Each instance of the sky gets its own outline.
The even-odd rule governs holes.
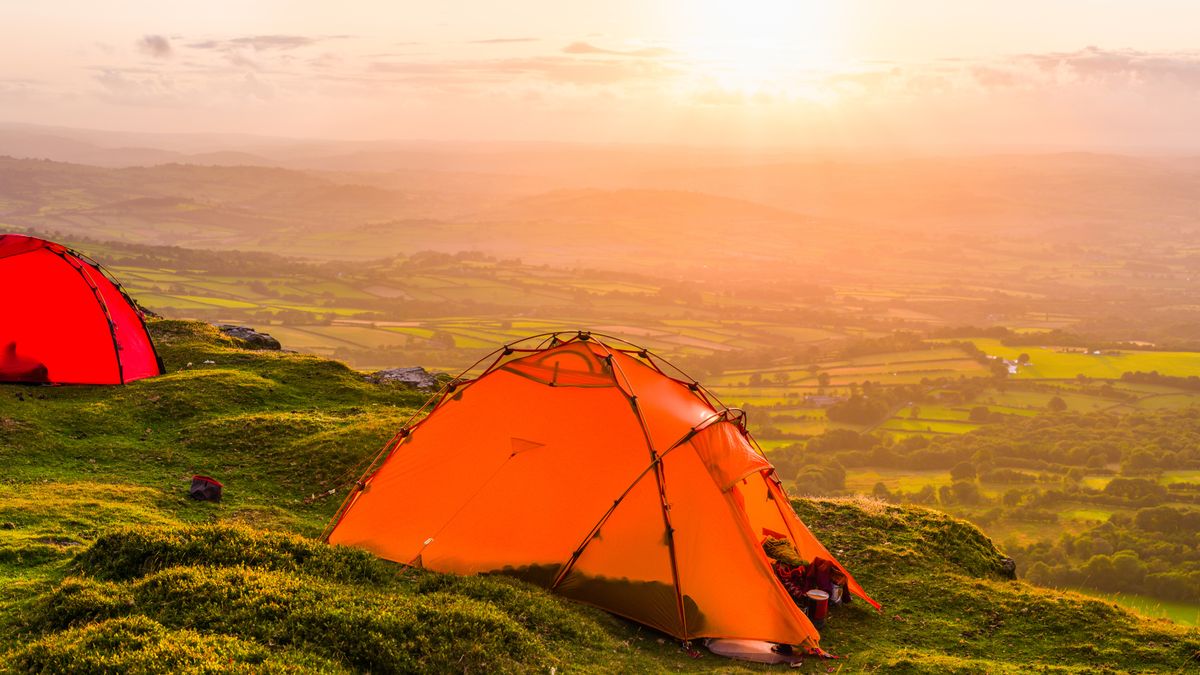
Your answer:
[[[530,140],[658,143],[766,147],[1094,149],[1163,152],[1200,150],[1200,3],[1191,1],[983,0],[541,0],[409,2],[405,0],[280,1],[0,0],[0,121],[135,131],[244,133],[341,139]]]

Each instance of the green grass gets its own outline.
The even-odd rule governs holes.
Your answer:
[[[893,417],[879,427],[884,430],[913,431],[940,433],[950,433],[954,434],[963,433],[977,429],[980,425],[971,423],[947,420],[937,420],[920,418],[916,419]]]
[[[1094,523],[1100,523],[1107,522],[1114,512],[1112,509],[1093,508],[1079,508],[1064,510],[1059,513],[1060,518],[1071,520]]]
[[[1152,410],[1185,408],[1200,405],[1200,394],[1169,394],[1153,395],[1147,396],[1137,401],[1134,405],[1136,408]]]
[[[952,482],[947,472],[934,470],[926,471],[895,469],[855,469],[847,472],[846,489],[859,494],[870,495],[875,484],[881,482],[892,491],[901,490],[907,492],[916,492],[928,485],[937,488]]]
[[[1109,379],[1119,379],[1124,372],[1143,371],[1153,371],[1176,376],[1200,375],[1200,357],[1194,352],[1160,352],[1125,350],[1116,355],[1103,355],[1083,354],[1078,348],[1070,352],[1048,347],[1025,346],[1021,347],[1009,347],[993,339],[972,339],[974,343],[987,354],[1012,359],[1023,353],[1029,354],[1031,365],[1019,368],[1017,379],[1069,379],[1081,375],[1094,378]]]
[[[1082,589],[1072,589],[1080,593],[1110,601],[1119,605],[1133,610],[1141,615],[1154,618],[1161,617],[1183,625],[1192,626],[1200,626],[1200,603],[1173,602],[1136,594],[1122,593],[1104,593]]]
[[[336,507],[337,497],[306,504],[305,496],[351,476],[425,397],[404,388],[372,385],[341,364],[309,356],[245,351],[207,326],[162,320],[151,327],[171,373],[124,387],[0,387],[0,460],[6,469],[0,493],[0,605],[0,672],[569,672],[746,672],[769,670],[712,657],[690,658],[673,640],[514,580],[492,577],[460,578],[398,568],[355,550],[328,547],[314,540]],[[936,512],[849,500],[795,501],[799,514],[887,608],[878,614],[859,602],[835,612],[823,634],[823,647],[844,656],[842,672],[1091,672],[1098,669],[1172,671],[1187,667],[1200,647],[1197,630],[1145,620],[1102,601],[1037,589],[1004,577],[1001,552],[975,527]],[[214,474],[227,485],[224,502],[195,503],[185,496],[193,472]],[[832,663],[809,660],[800,671],[823,674]],[[910,490],[916,485],[881,473],[876,477]]]
[[[1200,470],[1173,470],[1169,471],[1164,471],[1159,478],[1159,482],[1164,485],[1168,485],[1174,483],[1195,483],[1200,484]]]

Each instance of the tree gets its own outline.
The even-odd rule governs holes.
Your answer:
[[[955,481],[970,481],[975,479],[977,475],[976,467],[972,463],[964,461],[957,464],[949,470],[950,476]]]
[[[979,488],[975,483],[966,481],[959,481],[952,484],[951,489],[953,495],[956,502],[969,505],[978,504],[981,500],[981,496]]]
[[[1031,360],[1029,353],[1020,353],[1017,358],[1017,363],[1022,366],[1028,365]]]
[[[938,488],[938,495],[940,503],[944,506],[954,504],[954,493],[950,486],[946,485],[943,485]]]
[[[1047,405],[1048,410],[1058,413],[1066,411],[1068,407],[1066,403],[1061,397],[1057,395],[1050,399]]]
[[[969,412],[968,418],[970,422],[979,423],[985,423],[989,421],[991,414],[991,412],[987,406],[974,406]]]
[[[998,359],[989,359],[988,366],[991,371],[993,376],[999,379],[1006,378],[1009,373],[1008,367],[1002,359],[996,358]]]
[[[1122,473],[1129,474],[1145,472],[1157,468],[1159,463],[1156,455],[1144,449],[1138,449],[1131,454],[1122,464]]]
[[[895,497],[888,487],[882,482],[877,482],[874,486],[872,492],[873,496],[881,500],[891,502],[895,501]]]
[[[443,349],[455,349],[456,343],[453,334],[445,331],[435,331],[428,339],[430,346]]]
[[[882,421],[890,411],[888,404],[883,400],[854,394],[847,400],[836,404],[826,409],[826,415],[831,421],[854,424],[872,424]]]
[[[1128,478],[1116,477],[1105,486],[1103,492],[1109,495],[1135,501],[1161,502],[1167,498],[1168,492],[1166,488],[1155,481],[1143,478]]]
[[[909,419],[918,419],[920,416],[920,407],[916,405],[912,405],[910,409],[909,414]]]
[[[819,391],[822,392],[830,385],[830,375],[826,372],[820,372],[817,377]]]
[[[937,495],[934,487],[929,484],[925,484],[921,489],[910,496],[910,502],[917,504],[932,505],[937,503]]]

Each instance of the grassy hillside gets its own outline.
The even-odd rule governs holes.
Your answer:
[[[203,324],[159,320],[151,326],[171,374],[121,388],[0,386],[0,665],[0,672],[175,672],[534,671],[654,671],[753,670],[710,655],[694,660],[663,636],[506,579],[453,577],[402,570],[357,551],[329,548],[314,540],[335,507],[336,498],[305,505],[304,498],[354,473],[423,399],[406,389],[370,385],[342,364],[309,356],[245,351]],[[1138,617],[1102,601],[1037,589],[1004,578],[1001,554],[975,527],[930,511],[862,501],[796,501],[801,515],[886,607],[880,615],[858,603],[834,614],[822,645],[848,660],[834,663],[852,671],[987,672],[1134,670],[1182,672],[1200,667],[1200,631]],[[226,500],[219,504],[191,502],[186,496],[187,478],[195,472],[213,474],[226,484]],[[823,673],[830,664],[809,662],[804,670]]]

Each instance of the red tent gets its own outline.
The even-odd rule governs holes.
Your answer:
[[[149,336],[140,309],[96,262],[62,245],[32,237],[10,234],[0,236],[0,382],[75,384],[122,384],[165,372]]]

